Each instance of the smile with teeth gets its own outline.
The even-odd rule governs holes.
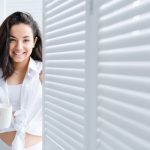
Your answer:
[[[17,56],[20,56],[24,54],[26,52],[15,52],[13,53]]]

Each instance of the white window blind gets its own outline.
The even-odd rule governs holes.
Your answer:
[[[98,44],[99,42],[98,61],[98,98],[97,115],[98,113],[97,122],[98,127],[97,130],[97,150],[150,150],[150,0],[113,0],[111,1],[99,0],[99,15],[98,13],[99,18],[98,23],[99,21]]]
[[[51,149],[54,150],[85,150],[85,123],[86,119],[85,108],[85,38],[86,30],[85,26],[86,16],[86,0],[44,0],[44,40],[45,38],[44,46],[45,72],[44,95],[44,145],[44,149],[47,150]]]
[[[133,150],[150,150],[150,96],[150,63],[149,59],[150,51],[150,0],[65,0],[45,0],[44,3],[44,55],[44,67],[45,77],[43,93],[44,91],[44,101],[43,110],[44,124],[43,128],[44,132],[44,150]]]

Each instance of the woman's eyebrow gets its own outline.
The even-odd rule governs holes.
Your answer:
[[[10,38],[17,38],[15,36],[11,35],[10,34]],[[30,36],[23,36],[23,38],[30,38]]]
[[[15,36],[11,35],[9,36],[12,38],[17,38]]]
[[[25,36],[22,38],[30,38],[30,36]]]

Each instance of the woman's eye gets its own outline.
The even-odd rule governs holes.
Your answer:
[[[24,42],[29,42],[31,40],[25,39]]]
[[[15,41],[15,39],[9,39],[9,42],[11,42]]]

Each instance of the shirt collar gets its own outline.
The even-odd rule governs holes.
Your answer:
[[[38,72],[38,67],[37,69],[36,61],[32,58],[30,57],[28,68],[27,75],[31,77],[36,73]],[[2,72],[0,68],[0,85],[5,85],[6,84],[4,80],[1,76],[2,76]]]
[[[30,57],[28,68],[28,75],[31,75],[32,77],[33,73],[34,73],[38,71],[37,68],[35,60],[32,60],[34,59]]]

